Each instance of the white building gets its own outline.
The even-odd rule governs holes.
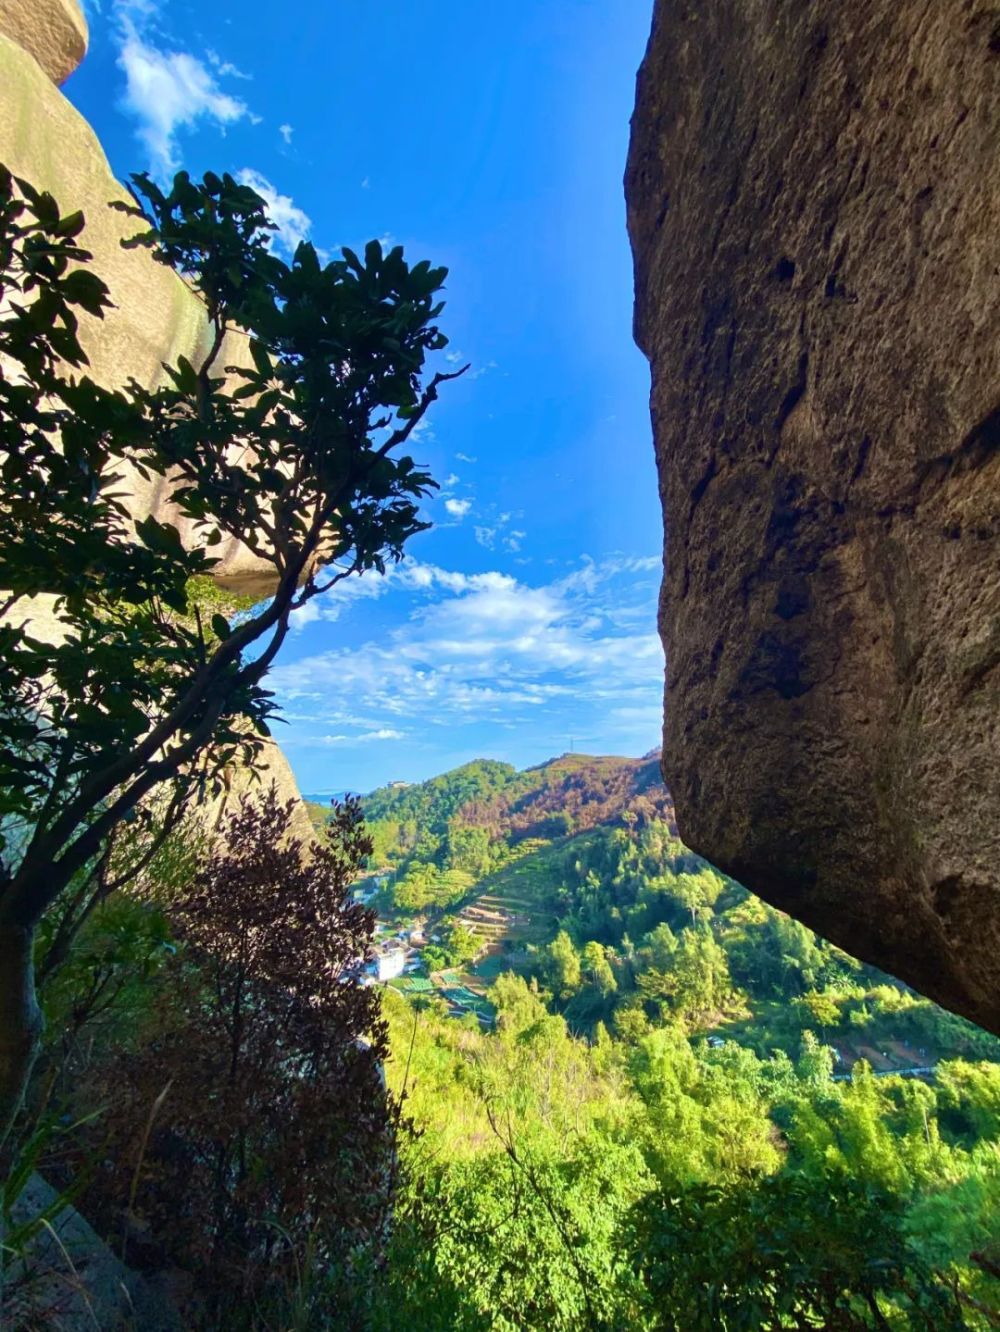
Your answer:
[[[406,960],[406,952],[403,948],[390,949],[378,953],[375,960],[376,976],[379,981],[386,981],[399,976],[403,973]]]

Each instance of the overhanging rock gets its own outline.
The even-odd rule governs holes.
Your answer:
[[[626,184],[636,278],[636,336],[652,363],[652,412],[665,518],[666,573],[661,626],[668,658],[663,766],[686,842],[752,888],[840,944],[985,1026],[1000,1031],[1000,162],[1000,24],[995,11],[967,0],[852,0],[791,4],[784,0],[658,0],[649,47],[640,74]]]

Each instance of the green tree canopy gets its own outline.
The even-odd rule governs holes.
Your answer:
[[[173,792],[165,826],[236,758],[253,763],[274,704],[261,682],[287,634],[292,613],[335,582],[385,567],[424,524],[417,507],[434,482],[401,448],[450,374],[422,380],[426,357],[447,343],[436,322],[445,270],[406,263],[399,247],[386,254],[377,242],[322,266],[312,245],[302,243],[289,264],[272,253],[264,201],[230,176],[207,175],[200,185],[181,172],[168,192],[136,176],[135,244],[181,274],[205,304],[211,347],[200,368],[181,357],[155,392],[133,382],[122,392],[105,391],[87,378],[77,312],[101,317],[111,298],[81,244],[82,214],[63,215],[54,199],[1,169],[0,185],[0,587],[5,588],[0,631],[0,1137],[17,1107],[38,1041],[39,1015],[32,978],[33,931],[73,881],[94,871],[111,832],[127,817],[141,817],[147,795],[166,784]],[[191,577],[212,571],[211,549],[228,536],[242,543],[273,570],[275,595],[237,624],[216,613],[207,624],[188,600]],[[172,504],[199,529],[204,546],[186,551],[177,529],[150,516],[135,524],[120,496],[119,466],[125,461],[141,476],[165,476]],[[55,642],[35,636],[31,597],[52,597],[60,632]],[[225,365],[222,354],[229,338],[246,338],[247,364]],[[77,887],[69,900],[86,905],[89,889]]]

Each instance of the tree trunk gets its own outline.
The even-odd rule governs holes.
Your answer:
[[[0,1163],[4,1158],[4,1145],[23,1099],[33,1065],[40,1046],[43,1023],[35,992],[33,954],[34,932],[0,923]]]

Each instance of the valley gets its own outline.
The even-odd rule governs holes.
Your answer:
[[[524,772],[491,760],[476,761],[420,784],[392,783],[362,798],[375,851],[353,895],[377,912],[376,959],[366,980],[456,1019],[471,1018],[489,1031],[497,1016],[490,990],[505,972],[533,983],[575,1032],[590,1038],[599,1024],[631,1031],[662,1018],[677,1018],[715,1049],[729,1040],[764,1057],[778,1050],[795,1054],[808,1031],[829,1051],[836,1079],[847,1078],[860,1060],[877,1076],[931,1077],[939,1060],[976,1054],[1000,1061],[1000,1043],[891,978],[857,961],[720,875],[681,844],[655,751],[641,759],[567,754]],[[320,828],[328,814],[324,806],[310,802],[310,816]]]

